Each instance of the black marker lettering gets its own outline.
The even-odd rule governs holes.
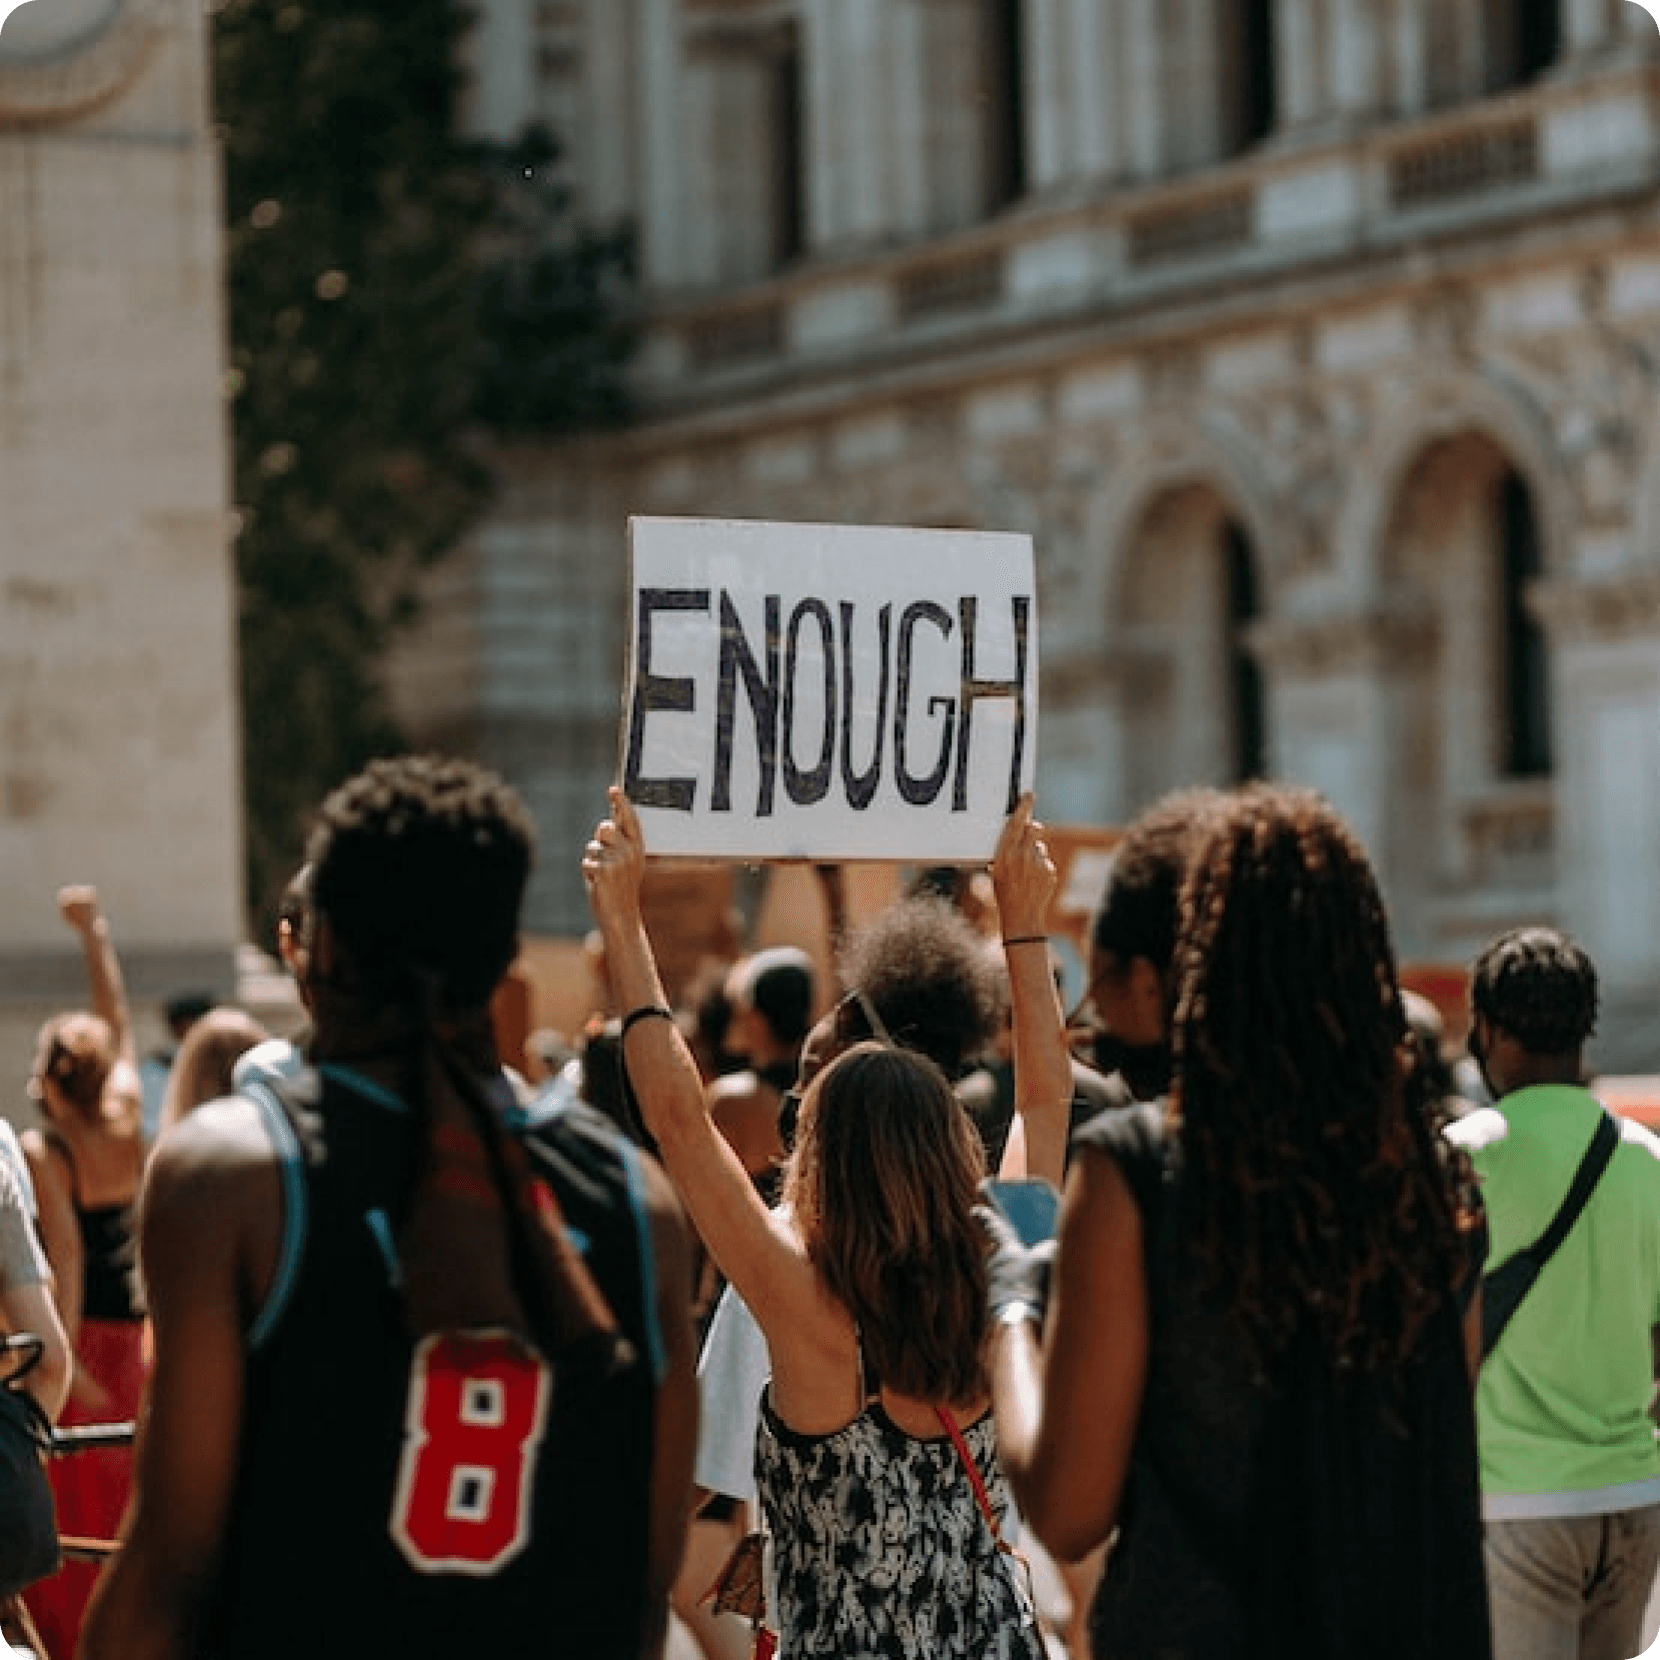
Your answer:
[[[890,656],[892,605],[884,605],[878,614],[881,668],[870,767],[862,774],[854,773],[851,755],[851,729],[854,706],[852,627],[855,609],[852,602],[840,603],[842,654],[843,707],[842,712],[841,770],[847,801],[857,811],[866,811],[875,794],[880,777],[885,738],[891,671]]]
[[[828,792],[834,764],[837,720],[833,622],[827,605],[822,600],[811,598],[801,601],[793,611],[786,634],[783,713],[783,766],[786,790],[793,804],[810,806],[822,800]],[[804,772],[796,766],[794,754],[795,709],[799,638],[804,620],[810,617],[817,622],[821,637],[823,660],[824,728],[819,759],[812,769]]]
[[[978,599],[964,596],[959,602],[962,642],[961,722],[958,729],[957,760],[952,809],[959,812],[967,809],[968,762],[974,706],[981,699],[1013,698],[1016,706],[1009,794],[1005,812],[1012,812],[1019,802],[1022,767],[1027,724],[1026,681],[1030,603],[1030,596],[1014,596],[1012,600],[1016,660],[1014,677],[1009,680],[989,680],[976,678],[976,642]]]
[[[781,599],[768,595],[765,602],[764,673],[752,651],[729,593],[722,591],[720,606],[721,630],[717,703],[716,746],[711,811],[731,812],[731,785],[737,677],[741,673],[754,720],[759,770],[756,814],[763,818],[772,815],[776,785]]]
[[[640,775],[646,717],[650,712],[691,712],[695,705],[695,683],[691,678],[657,676],[650,672],[652,618],[657,611],[708,612],[710,603],[709,590],[647,588],[638,591],[635,685],[624,774],[624,791],[630,800],[640,806],[691,812],[695,797],[695,777],[647,778]]]
[[[956,716],[954,698],[935,696],[928,700],[928,715],[944,715],[940,755],[936,770],[921,780],[910,773],[907,763],[906,736],[909,714],[914,634],[917,623],[923,620],[933,623],[947,639],[953,624],[949,613],[933,601],[916,601],[907,607],[901,618],[898,649],[898,684],[895,705],[895,779],[902,798],[911,805],[924,806],[932,803],[942,788],[949,769]]]

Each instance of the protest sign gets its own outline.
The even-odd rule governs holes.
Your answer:
[[[630,647],[623,708],[622,778],[653,854],[722,858],[979,862],[991,856],[1004,818],[1034,777],[1038,707],[1038,634],[1032,545],[1029,536],[750,522],[636,518],[631,520]]]

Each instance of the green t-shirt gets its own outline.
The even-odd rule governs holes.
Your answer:
[[[1479,1374],[1477,1405],[1482,1478],[1489,1516],[1595,1513],[1660,1501],[1660,1452],[1648,1410],[1655,1393],[1651,1330],[1660,1319],[1660,1140],[1632,1122],[1622,1122],[1622,1140],[1584,1211],[1525,1299]],[[1479,1177],[1491,1233],[1490,1270],[1536,1240],[1554,1218],[1604,1110],[1587,1091],[1549,1084],[1523,1089],[1451,1126],[1447,1134],[1469,1150]]]

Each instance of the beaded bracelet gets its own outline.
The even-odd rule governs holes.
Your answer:
[[[647,1019],[660,1018],[674,1023],[673,1011],[662,1005],[643,1005],[633,1010],[623,1019],[620,1036],[624,1040],[633,1027],[639,1022]]]
[[[1005,949],[1021,945],[1041,943],[1046,945],[1050,944],[1048,935],[1035,935],[1033,936],[1023,936],[1010,939],[1005,937],[1001,942]]]

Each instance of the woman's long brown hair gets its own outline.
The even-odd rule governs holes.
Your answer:
[[[807,1093],[784,1192],[820,1276],[857,1322],[865,1359],[885,1387],[920,1400],[957,1404],[972,1402],[986,1392],[984,1349],[987,1333],[985,1244],[972,1212],[984,1167],[979,1141],[944,1076],[932,1062],[910,1050],[869,1043],[851,1049],[824,1072]]]
[[[1259,1357],[1267,1360],[1312,1320],[1333,1360],[1391,1373],[1403,1363],[1466,1263],[1463,1229],[1476,1206],[1468,1166],[1446,1147],[1428,1082],[1412,1065],[1385,908],[1365,852],[1337,814],[1313,792],[1255,785],[1226,805],[1203,843],[1182,892],[1174,1026],[1175,1098],[1200,1274],[1240,1320]]]

